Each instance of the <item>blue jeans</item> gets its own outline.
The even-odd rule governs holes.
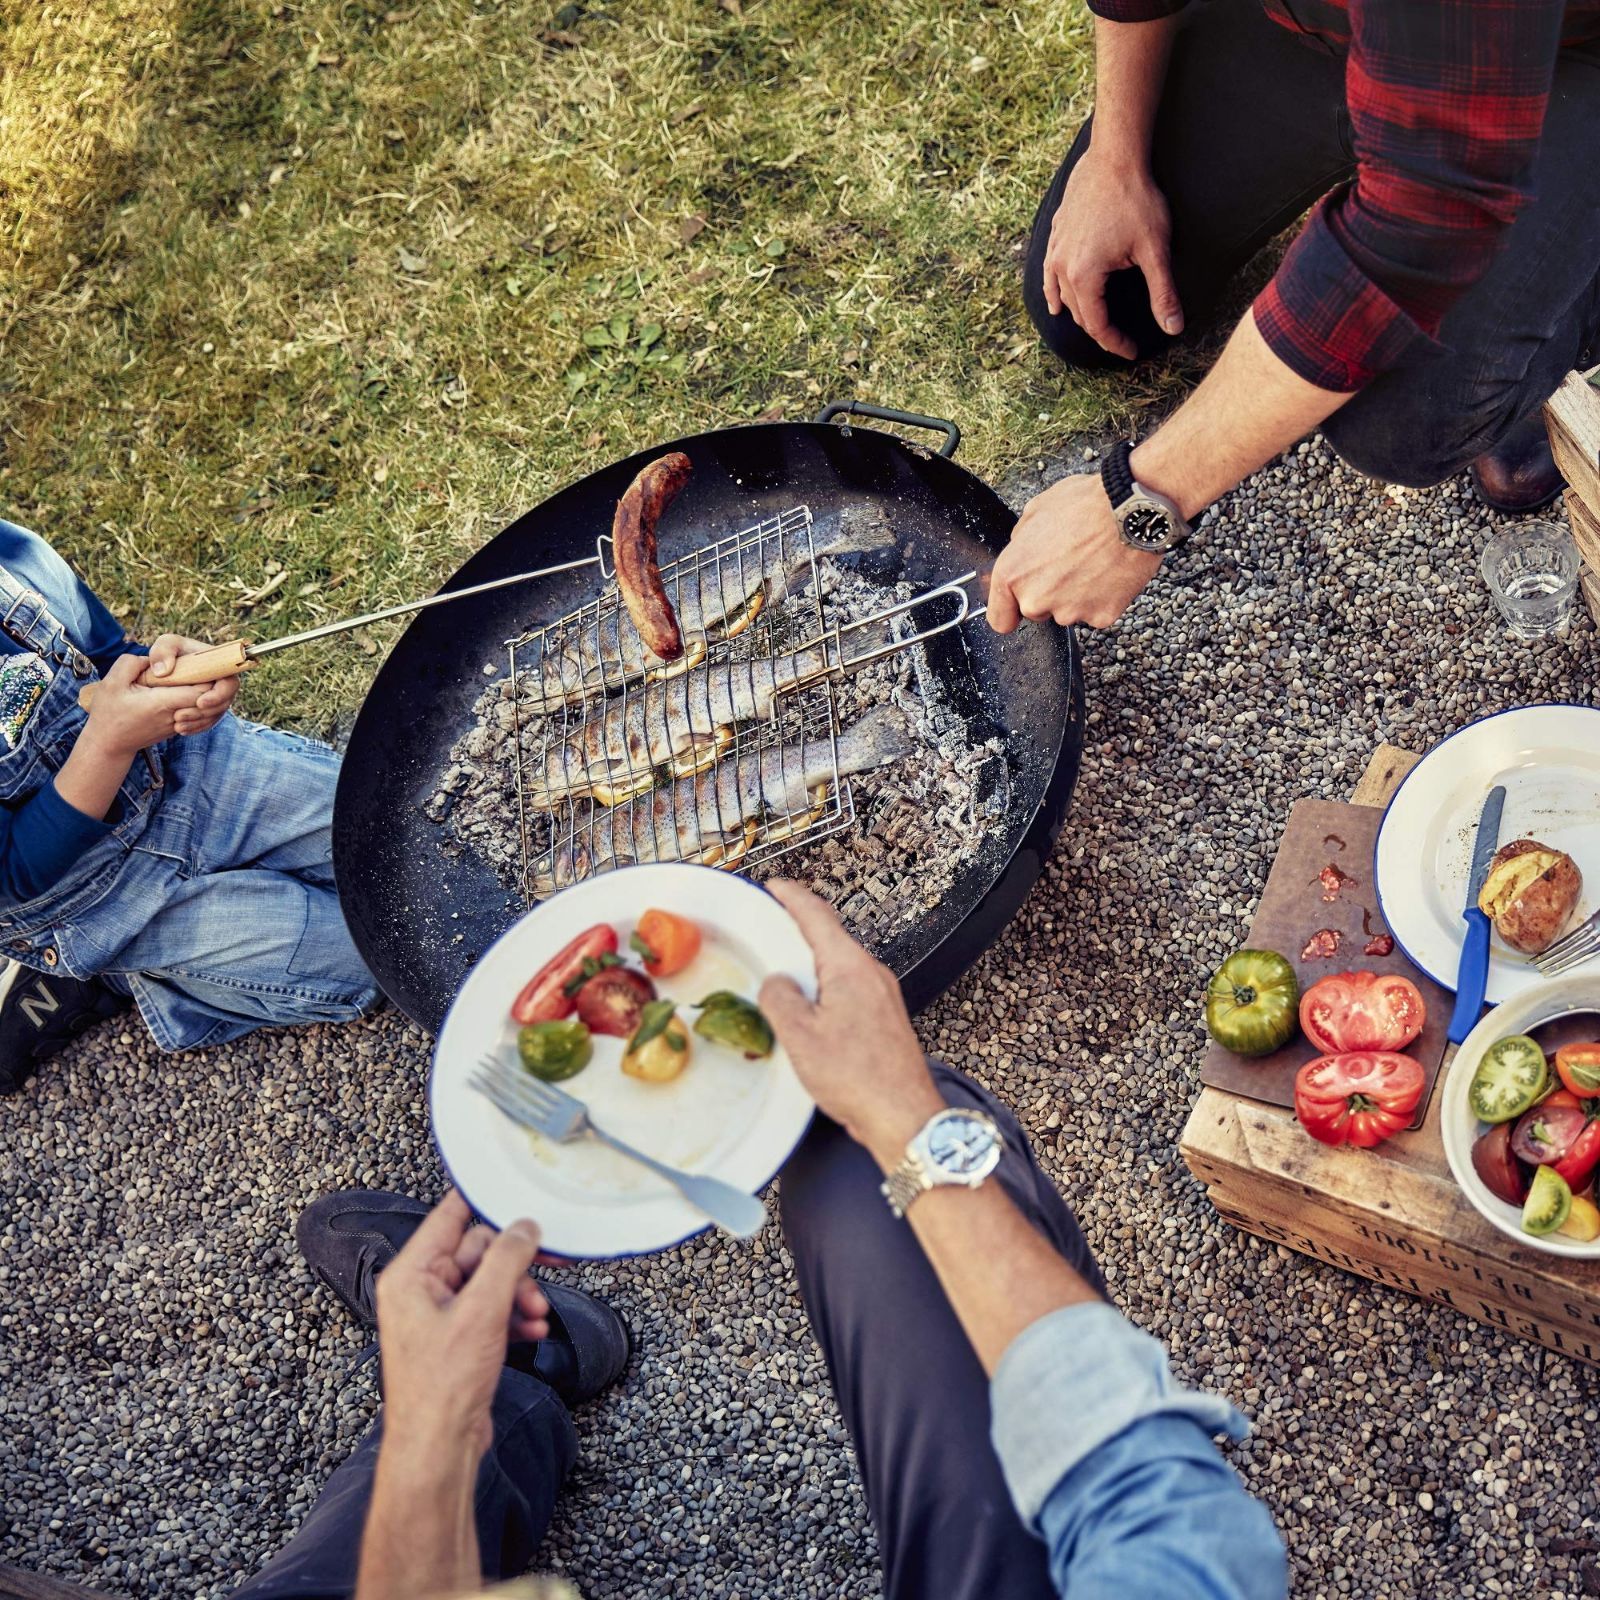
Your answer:
[[[331,821],[339,758],[330,748],[229,715],[205,734],[168,740],[158,750],[162,784],[149,796],[145,826],[103,841],[49,894],[0,914],[0,950],[32,965],[100,979],[133,996],[158,1045],[170,1051],[225,1042],[263,1025],[350,1021],[375,1004],[380,992],[360,959],[340,911],[332,872]]]

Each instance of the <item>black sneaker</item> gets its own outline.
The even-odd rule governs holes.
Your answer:
[[[340,1191],[317,1200],[302,1213],[296,1225],[297,1244],[313,1272],[364,1327],[376,1329],[374,1286],[378,1273],[392,1260],[430,1210],[430,1206],[397,1193],[358,1190]],[[506,1364],[545,1380],[570,1407],[592,1399],[620,1378],[630,1360],[631,1342],[628,1327],[614,1309],[581,1291],[540,1280],[550,1306],[551,1337],[536,1343],[512,1343]]]
[[[59,973],[43,973],[8,959],[0,969],[0,1095],[16,1093],[35,1072],[40,1064],[60,1051],[87,1028],[130,1007],[131,999],[94,980],[79,980]]]

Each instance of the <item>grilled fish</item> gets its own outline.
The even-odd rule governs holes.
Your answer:
[[[709,772],[681,780],[618,809],[596,813],[575,839],[563,841],[531,863],[528,887],[538,897],[617,866],[654,861],[685,861],[727,866],[741,859],[753,843],[773,841],[804,829],[821,813],[835,770],[834,747],[826,735],[763,751],[751,751],[727,758]],[[888,764],[911,753],[916,745],[900,712],[883,706],[868,712],[837,739],[837,772],[841,778]]]
[[[767,718],[776,695],[827,667],[827,653],[821,645],[775,659],[722,662],[648,685],[612,699],[601,713],[560,738],[542,757],[541,770],[530,779],[527,796],[530,804],[547,809],[565,800],[591,796],[602,805],[612,806],[655,785],[657,770],[670,765],[677,776],[708,765],[728,743],[734,726]]]
[[[709,640],[737,635],[764,608],[777,604],[809,576],[812,564],[803,539],[790,542],[783,549],[774,537],[769,559],[758,567],[755,551],[729,555],[672,581],[673,601],[685,651],[676,668],[666,668],[652,655],[621,605],[610,606],[597,621],[591,607],[585,619],[545,638],[543,655],[523,691],[527,709],[545,712],[617,688],[649,673],[653,676],[695,665],[705,659]],[[830,539],[813,547],[816,558],[882,550],[894,541],[886,518],[873,506],[845,521]]]

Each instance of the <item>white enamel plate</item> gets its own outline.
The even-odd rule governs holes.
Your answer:
[[[1472,850],[1484,797],[1497,783],[1507,789],[1500,844],[1526,836],[1569,852],[1584,876],[1583,892],[1568,928],[1576,927],[1600,905],[1600,708],[1549,704],[1507,711],[1469,725],[1434,748],[1409,774],[1388,807],[1376,843],[1374,874],[1382,917],[1409,960],[1450,991],[1455,989],[1464,928],[1463,917]],[[1486,1000],[1498,1004],[1541,981],[1532,960],[1493,937]],[[1574,975],[1600,973],[1600,955],[1572,970]]]
[[[665,1249],[707,1228],[710,1222],[666,1181],[588,1138],[558,1146],[517,1125],[469,1085],[470,1074],[486,1053],[515,1063],[517,1030],[508,1010],[525,983],[576,935],[602,921],[616,928],[624,954],[639,915],[653,907],[695,919],[705,939],[697,959],[679,975],[656,983],[661,996],[679,1001],[689,1022],[692,1003],[721,988],[754,999],[766,976],[786,973],[810,996],[817,989],[812,953],[794,920],[764,889],[730,873],[684,864],[652,864],[612,871],[556,894],[521,917],[477,962],[454,1001],[436,1043],[429,1092],[434,1138],[453,1181],[478,1214],[499,1227],[529,1216],[542,1226],[544,1250],[572,1258],[613,1258]],[[694,1035],[691,1061],[679,1079],[658,1085],[627,1077],[619,1069],[625,1041],[596,1035],[592,1062],[561,1087],[586,1103],[596,1124],[659,1160],[757,1192],[774,1176],[806,1131],[814,1108],[781,1046],[758,1062]]]

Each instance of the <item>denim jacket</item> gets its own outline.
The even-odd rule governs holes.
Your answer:
[[[132,764],[107,822],[87,817],[61,799],[53,784],[88,717],[77,701],[81,688],[98,677],[97,663],[79,643],[94,649],[101,666],[132,647],[100,603],[42,539],[0,520],[0,655],[32,654],[49,670],[48,685],[16,734],[15,744],[0,748],[0,952],[29,956],[33,942],[14,931],[37,922],[47,906],[53,919],[61,916],[64,904],[89,905],[109,891],[127,851],[148,829],[165,782],[159,747]],[[44,954],[44,965],[56,966],[54,949]]]

